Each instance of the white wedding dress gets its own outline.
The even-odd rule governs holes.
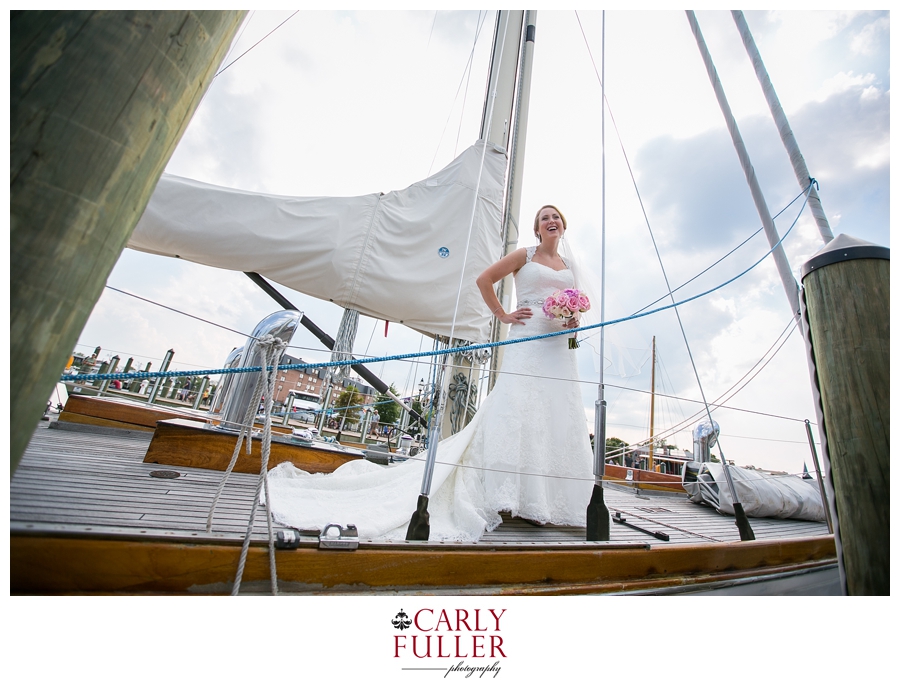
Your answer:
[[[503,347],[502,374],[470,423],[463,430],[439,443],[429,502],[430,540],[475,541],[501,523],[500,511],[538,522],[584,526],[593,483],[593,458],[577,374],[575,351],[568,349],[568,336],[560,336]],[[386,467],[363,460],[350,461],[331,474],[309,474],[285,462],[268,472],[271,510],[276,522],[301,529],[320,529],[328,523],[356,524],[361,539],[403,540],[420,492],[425,456],[424,452],[398,466]],[[560,323],[546,317],[540,309],[545,298],[557,290],[575,287],[571,270],[558,271],[531,261],[535,248],[529,248],[527,262],[515,276],[518,305],[531,307],[533,315],[524,325],[511,325],[509,338],[522,338],[562,329]]]

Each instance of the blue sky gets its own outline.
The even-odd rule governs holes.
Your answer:
[[[478,136],[493,17],[488,15],[475,44],[481,13],[429,12],[301,12],[215,79],[167,167],[171,173],[221,185],[275,194],[347,196],[403,188],[443,166]],[[683,12],[608,12],[606,59],[607,97],[672,285],[688,280],[761,226]],[[834,231],[890,246],[889,127],[890,123],[889,16],[886,12],[819,12],[747,12],[746,17],[812,174],[820,181],[820,196]],[[600,12],[539,12],[521,217],[528,222],[542,203],[556,203],[567,214],[571,244],[599,270],[600,202],[600,89],[582,31],[600,67]],[[769,260],[739,282],[680,310],[707,398],[717,398],[762,358],[792,316],[775,269]],[[809,456],[800,419],[814,419],[805,353],[795,332],[770,364],[728,405],[750,411],[718,411],[726,456],[735,462],[798,472]],[[174,368],[216,368],[244,338],[106,290],[80,338],[80,351],[96,346],[157,365],[168,347],[176,351]],[[125,250],[107,284],[247,333],[277,306],[242,275]],[[610,434],[635,442],[649,433],[650,341],[656,335],[661,364],[657,391],[698,401],[700,395],[674,313],[668,312],[610,330],[607,337],[635,363],[607,370]],[[781,209],[800,191],[729,12],[703,11],[698,17],[773,214]],[[667,293],[614,127],[607,119],[607,318],[628,315]],[[356,343],[357,354],[382,355],[431,347],[419,334],[393,323],[386,338],[383,324],[363,317]],[[747,246],[686,289],[686,296],[722,283],[769,250],[758,235]],[[806,211],[784,245],[794,272],[822,245],[810,214]],[[275,10],[250,14],[226,65],[291,14]],[[336,332],[341,310],[285,288],[283,292],[325,330]],[[425,374],[425,368],[390,362],[372,370],[408,393]],[[667,398],[657,405],[657,431],[688,418],[699,406]],[[587,346],[579,352],[588,426],[599,374]],[[295,336],[296,354],[314,362],[328,358],[312,335]],[[797,214],[792,207],[777,224],[783,233]],[[679,448],[691,448],[688,432],[672,436]]]

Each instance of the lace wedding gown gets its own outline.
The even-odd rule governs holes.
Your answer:
[[[593,485],[592,454],[577,375],[575,352],[568,349],[568,336],[561,336],[505,346],[500,377],[471,422],[461,431],[439,443],[429,502],[430,540],[475,541],[501,523],[500,511],[539,522],[583,526]],[[272,515],[278,523],[302,529],[320,529],[327,523],[356,524],[362,539],[403,539],[421,488],[425,454],[421,454],[397,466],[385,467],[363,460],[350,461],[331,474],[309,474],[286,462],[268,472]],[[558,271],[531,261],[532,247],[526,263],[515,276],[518,305],[531,307],[533,315],[524,325],[511,325],[509,338],[521,338],[559,330],[562,324],[546,317],[540,309],[544,299],[556,290],[575,287],[571,270]]]

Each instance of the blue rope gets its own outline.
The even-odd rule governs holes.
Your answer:
[[[732,278],[708,290],[688,298],[658,308],[637,313],[624,317],[573,329],[564,329],[560,331],[525,337],[439,350],[326,362],[279,365],[279,370],[300,370],[361,364],[366,365],[389,361],[397,361],[423,357],[432,357],[466,352],[534,341],[560,336],[567,336],[644,317],[686,304],[715,292],[744,276],[760,264],[775,251],[787,237],[799,220],[807,204],[809,194],[816,181],[811,179],[803,204],[798,215],[787,231],[771,249],[752,265]],[[127,380],[197,376],[208,376],[232,373],[251,373],[264,371],[261,366],[240,368],[225,368],[190,371],[142,372],[71,375],[62,375],[59,380],[83,382],[105,380]]]

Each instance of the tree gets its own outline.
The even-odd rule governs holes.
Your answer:
[[[606,439],[606,453],[607,455],[613,452],[619,452],[628,445],[625,441],[619,438],[615,437],[610,437]]]
[[[390,425],[399,419],[401,406],[394,402],[388,393],[382,393],[377,396],[376,401],[377,402],[376,409],[379,415],[381,424],[386,425]],[[392,383],[389,389],[390,393],[396,395],[397,391]]]
[[[339,395],[334,405],[336,415],[342,418],[346,421],[355,422],[358,418],[359,408],[357,407],[360,403],[361,397],[356,386],[351,384]]]

